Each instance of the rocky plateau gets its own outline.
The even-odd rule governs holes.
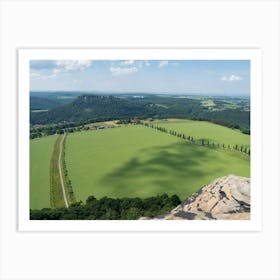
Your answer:
[[[243,177],[233,175],[229,175],[217,179],[205,186],[188,198],[175,208],[168,213],[152,218],[158,220],[231,220],[250,220],[250,179]],[[150,219],[145,217],[144,217],[140,219]]]

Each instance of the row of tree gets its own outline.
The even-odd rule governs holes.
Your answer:
[[[78,123],[65,124],[53,125],[48,125],[40,127],[32,127],[30,130],[30,139],[32,139],[39,138],[45,136],[59,134],[63,134],[64,132],[69,133],[78,132],[89,129],[89,127],[84,125],[91,122],[85,122],[87,123],[81,125],[79,121]]]
[[[30,128],[30,139],[40,138],[40,137],[57,134],[63,134],[64,132],[68,133],[79,132],[84,130],[88,130],[91,129],[87,125],[87,124],[104,121],[105,120],[98,118],[100,119],[92,119],[85,121],[81,121],[77,122],[60,124],[54,125],[34,126]],[[134,117],[136,118],[124,118],[117,121],[116,124],[120,125],[123,124],[140,124],[141,122],[138,118]]]
[[[203,120],[218,123],[225,126],[238,128],[245,133],[250,133],[250,111],[244,110],[244,106],[238,106],[238,100],[233,101],[237,105],[237,109],[226,109],[227,101],[219,101],[215,98],[214,103],[224,103],[216,107],[217,110],[211,111],[204,107],[199,99],[168,97],[163,97],[152,95],[148,95],[143,98],[112,96],[83,95],[68,104],[64,104],[54,108],[50,108],[47,112],[30,112],[30,124],[35,125],[60,124],[83,121],[87,121],[94,118],[99,118],[109,120],[135,118],[143,119],[148,118],[184,118],[196,120]],[[42,105],[42,108],[47,108]]]
[[[169,130],[163,127],[158,126],[158,125],[147,123],[140,123],[143,125],[164,133],[171,134],[169,135],[175,136],[184,140],[189,141],[197,145],[210,147],[211,148],[220,148],[225,149],[238,151],[244,153],[248,155],[250,155],[250,148],[247,147],[242,145],[225,145],[224,143],[220,144],[220,143],[211,142],[207,139],[195,139],[191,136],[190,135],[186,136],[184,133],[180,133],[173,130]]]
[[[96,199],[93,195],[88,197],[85,204],[81,202],[72,203],[69,208],[46,208],[39,210],[30,210],[30,219],[33,220],[133,220],[138,219],[141,217],[154,217],[168,212],[181,203],[181,201],[177,195],[168,196],[167,194],[160,195],[147,198],[114,198],[104,197],[100,199]]]
[[[62,165],[63,177],[65,185],[67,189],[66,191],[67,195],[68,202],[70,203],[74,203],[75,202],[74,191],[73,193],[72,183],[70,179],[69,180],[68,172],[66,164],[65,155],[66,144],[67,134],[65,134],[65,138],[64,139],[62,149],[63,147],[61,161],[62,161]]]

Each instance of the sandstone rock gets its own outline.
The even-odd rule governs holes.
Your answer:
[[[197,192],[188,198],[170,212],[164,215],[154,218],[155,219],[173,220],[177,219],[190,220],[246,220],[250,219],[250,179],[233,175],[222,177],[215,180],[211,183],[203,187]]]

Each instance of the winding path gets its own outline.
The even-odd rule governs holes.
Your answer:
[[[60,180],[62,189],[64,202],[66,207],[68,208],[69,206],[66,195],[64,182],[62,172],[61,163],[61,159],[63,147],[63,143],[65,139],[66,134],[64,132],[64,134],[60,142],[59,154],[58,163],[59,172],[60,176]]]

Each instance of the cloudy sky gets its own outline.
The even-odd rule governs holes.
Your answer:
[[[151,92],[174,93],[186,93],[193,94],[197,93],[208,94],[243,95],[250,95],[250,61],[246,60],[141,60],[34,60],[30,62],[30,87],[31,91],[41,90],[74,91],[99,91],[122,92]]]

